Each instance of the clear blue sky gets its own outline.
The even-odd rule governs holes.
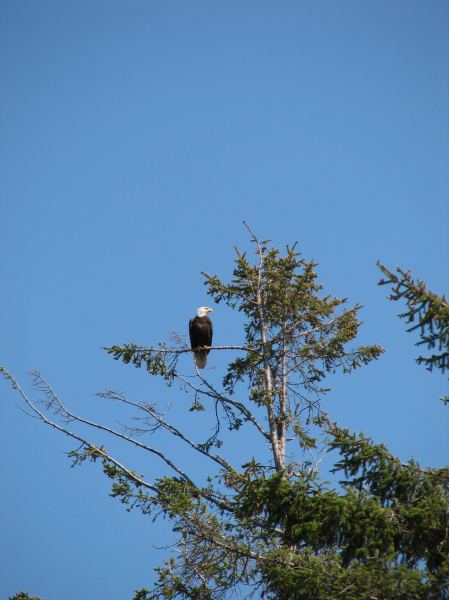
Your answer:
[[[351,376],[334,378],[326,406],[337,421],[383,442],[404,460],[412,456],[425,465],[443,465],[449,460],[448,413],[436,398],[447,392],[447,379],[414,365],[414,339],[395,316],[401,307],[385,300],[386,288],[377,288],[376,260],[411,269],[437,292],[449,292],[449,3],[445,0],[192,1],[4,0],[0,1],[0,213],[1,288],[0,305],[0,361],[27,385],[27,370],[40,369],[67,403],[80,413],[115,423],[117,407],[105,405],[92,394],[107,387],[122,389],[137,398],[187,403],[185,396],[104,355],[100,346],[129,341],[150,345],[175,331],[184,332],[196,307],[207,303],[200,271],[229,275],[234,243],[246,249],[250,244],[240,221],[246,218],[260,236],[280,246],[298,240],[304,257],[316,259],[326,291],[364,305],[361,341],[380,343],[387,351],[377,363]],[[153,580],[152,569],[166,555],[153,547],[170,541],[167,525],[130,512],[107,495],[109,485],[96,466],[71,469],[65,453],[73,444],[20,412],[15,394],[3,383],[0,388],[2,490],[0,496],[0,598],[25,590],[46,600],[124,600]],[[238,334],[238,316],[218,306],[214,314],[216,343],[231,343]],[[234,450],[248,456],[244,437],[236,439]],[[218,377],[223,363],[211,358]]]

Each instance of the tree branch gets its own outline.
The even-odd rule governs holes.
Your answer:
[[[219,400],[224,403],[230,404],[238,410],[244,415],[247,420],[254,424],[254,425],[263,436],[265,439],[270,440],[270,436],[257,421],[251,412],[246,406],[241,403],[224,396],[209,383],[202,375],[196,366],[196,371],[197,375],[200,380],[211,392],[211,394],[207,394],[206,392],[201,392]]]
[[[63,427],[51,420],[42,413],[28,397],[20,386],[6,368],[0,366],[0,373],[5,379],[9,381],[13,389],[17,390],[31,410],[42,421],[53,428],[76,440],[86,447],[103,457],[104,459],[113,464],[122,472],[137,485],[147,488],[158,494],[158,488],[139,477],[101,448],[92,444],[85,439]]]
[[[110,434],[126,441],[136,446],[157,456],[162,460],[173,470],[181,476],[185,480],[191,484],[194,488],[199,489],[189,476],[185,474],[183,470],[178,467],[160,451],[153,448],[141,442],[114,429],[76,415],[70,411],[55,393],[48,383],[37,371],[33,371],[34,383],[40,391],[44,391],[44,393],[49,394],[52,399],[48,405],[48,408],[54,409],[52,402],[57,402],[56,415],[61,412],[65,413],[68,419],[81,423],[93,428],[104,431]]]
[[[111,396],[109,392],[104,392],[97,395],[103,397],[115,399],[132,406],[148,414],[157,422],[159,426],[165,429],[183,441],[198,452],[214,461],[227,471],[237,474],[238,472],[224,459],[218,455],[213,455],[204,449],[201,445],[194,442],[187,437],[178,429],[174,426],[166,422],[153,408],[149,403],[137,403],[118,395]]]

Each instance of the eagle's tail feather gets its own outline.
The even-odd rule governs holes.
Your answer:
[[[207,361],[207,351],[195,351],[194,354],[195,363],[198,368],[201,369],[205,368]]]

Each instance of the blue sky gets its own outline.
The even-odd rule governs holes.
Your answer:
[[[449,290],[449,5],[445,0],[315,1],[47,1],[0,1],[0,174],[1,220],[0,361],[26,386],[30,369],[39,369],[74,410],[115,423],[119,409],[94,398],[95,391],[115,387],[135,397],[179,403],[186,397],[137,371],[113,361],[100,350],[101,346],[129,341],[150,345],[176,331],[184,333],[196,307],[208,303],[200,271],[230,275],[234,244],[247,249],[250,245],[241,221],[246,218],[258,235],[280,246],[297,240],[305,257],[316,259],[325,291],[363,304],[361,341],[381,344],[387,351],[378,362],[348,377],[334,377],[326,406],[337,421],[383,442],[404,460],[412,456],[423,464],[440,466],[449,462],[448,413],[437,399],[447,392],[447,380],[414,365],[414,339],[396,317],[401,307],[385,300],[387,289],[377,287],[376,260],[410,269],[439,294]],[[130,513],[108,495],[109,484],[94,465],[71,470],[65,453],[74,445],[20,412],[17,397],[4,383],[0,385],[2,488],[0,496],[0,597],[24,590],[48,600],[122,600],[153,581],[152,569],[166,554],[153,548],[171,541],[167,524]],[[239,317],[220,306],[214,312],[216,343],[232,343],[239,334]],[[246,457],[249,451],[242,436],[232,449]],[[212,358],[213,375],[219,377],[225,362]],[[160,468],[151,462],[149,477]]]

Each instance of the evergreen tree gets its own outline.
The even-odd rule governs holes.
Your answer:
[[[180,427],[156,406],[147,402],[136,402],[113,390],[100,395],[134,408],[141,417],[140,426],[123,431],[80,417],[69,410],[38,372],[34,376],[35,386],[46,395],[44,405],[33,402],[6,370],[2,370],[35,415],[48,424],[77,440],[81,446],[70,454],[75,464],[101,461],[105,474],[113,481],[111,494],[127,506],[147,514],[168,516],[178,537],[177,551],[157,571],[157,582],[152,590],[140,589],[134,600],[187,598],[204,600],[232,597],[232,592],[244,588],[246,597],[261,595],[280,600],[382,599],[386,600],[447,599],[449,578],[448,495],[449,469],[422,469],[415,461],[405,464],[362,435],[356,436],[332,422],[319,401],[329,391],[325,378],[338,370],[347,373],[381,356],[381,347],[353,345],[358,333],[360,306],[347,307],[347,300],[324,295],[317,281],[316,264],[301,257],[293,245],[283,253],[255,237],[247,225],[255,250],[256,262],[237,250],[232,280],[224,283],[217,275],[204,274],[207,290],[214,301],[244,315],[244,343],[211,347],[211,351],[233,353],[221,381],[216,381],[196,368],[194,377],[184,372],[191,349],[181,340],[172,348],[163,343],[149,348],[134,344],[116,345],[106,349],[115,359],[139,367],[192,394],[189,417],[204,414],[214,419],[213,433],[200,441]],[[158,457],[166,465],[166,475],[151,480],[116,458],[111,450],[68,428],[70,422],[106,432]],[[195,471],[187,472],[164,451],[148,442],[150,434],[162,433],[183,444],[189,451],[210,461],[207,476],[202,482]],[[338,453],[333,471],[343,474],[339,487],[323,483],[315,453],[324,449]],[[231,441],[241,447],[241,458],[236,465],[225,451]],[[438,327],[448,326],[447,313],[438,313]],[[253,431],[250,448],[242,442]],[[442,337],[440,349],[447,350],[447,338]]]

